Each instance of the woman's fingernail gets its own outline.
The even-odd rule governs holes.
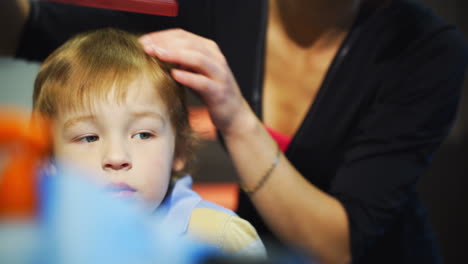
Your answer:
[[[153,45],[151,47],[158,56],[163,56],[168,54],[168,51],[166,49]]]
[[[142,36],[139,40],[141,41],[139,42],[145,46],[150,45],[151,40],[150,39],[148,36]]]

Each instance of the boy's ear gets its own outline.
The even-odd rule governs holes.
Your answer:
[[[173,162],[173,166],[172,168],[174,172],[178,172],[184,169],[186,164],[186,160],[185,157],[176,157]]]

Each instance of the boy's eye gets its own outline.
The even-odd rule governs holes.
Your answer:
[[[146,132],[143,132],[136,134],[133,136],[139,139],[144,140],[149,139],[153,137],[153,134]]]
[[[79,139],[80,143],[81,142],[91,143],[97,141],[99,138],[100,137],[93,135],[89,135],[91,136],[86,136]]]

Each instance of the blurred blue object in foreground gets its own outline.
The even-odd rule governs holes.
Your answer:
[[[38,221],[26,222],[5,222],[0,225],[0,263],[45,263],[49,264],[100,263],[198,263],[208,256],[212,256],[217,253],[213,248],[173,235],[170,229],[161,230],[158,226],[158,219],[144,211],[137,202],[126,203],[112,197],[87,180],[78,170],[60,167],[56,176],[42,175],[40,188],[41,198],[40,215]]]

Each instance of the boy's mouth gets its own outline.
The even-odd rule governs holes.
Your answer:
[[[136,189],[125,183],[111,183],[105,186],[105,190],[110,193],[114,196],[119,197],[127,197],[132,196],[136,193]]]

